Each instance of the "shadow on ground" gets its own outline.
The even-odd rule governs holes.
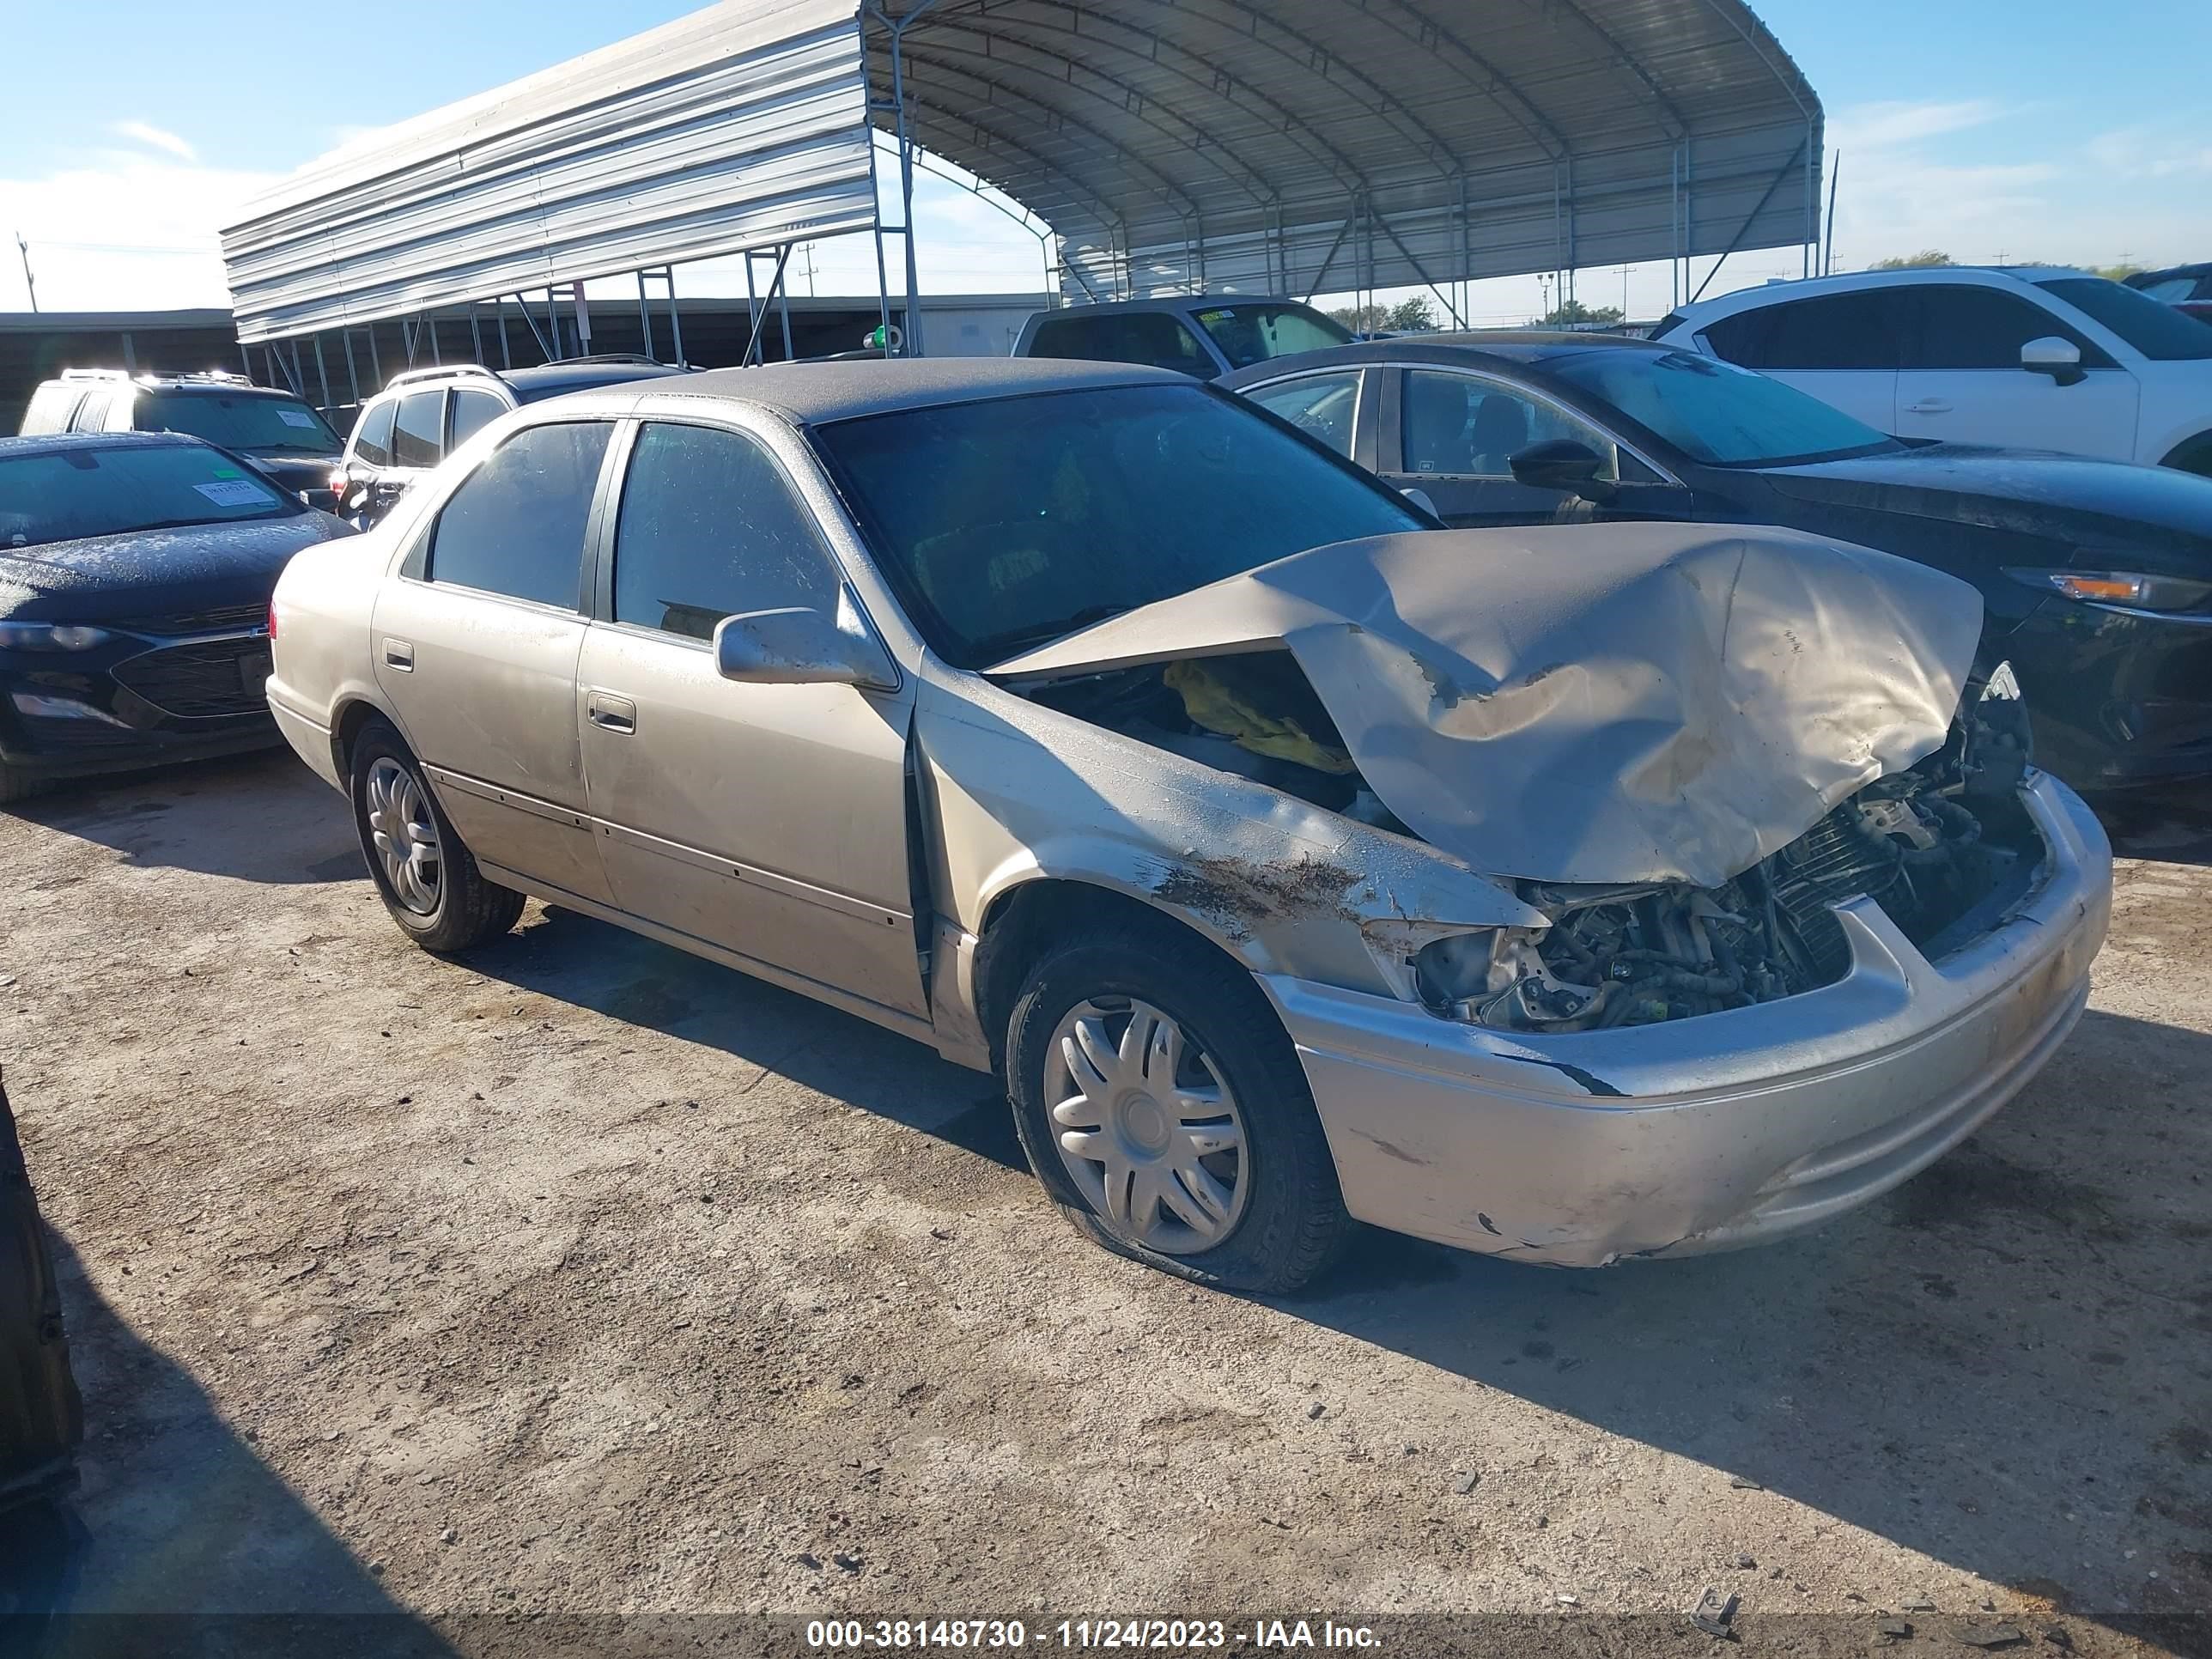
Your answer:
[[[57,831],[114,850],[134,866],[185,869],[260,883],[290,885],[366,878],[366,871],[345,802],[285,749],[147,772],[68,781],[5,811]]]
[[[488,977],[720,1050],[757,1072],[732,1073],[737,1092],[743,1092],[771,1073],[917,1129],[1014,1170],[1027,1172],[1004,1095],[992,1078],[945,1061],[923,1045],[791,992],[574,912],[550,907],[527,914],[520,932],[471,955],[469,968]]]
[[[2212,786],[2198,785],[2104,797],[2094,801],[2095,809],[2119,857],[2197,866],[2212,866]]]
[[[2212,1606],[2212,1438],[2204,1427],[2212,1395],[2212,1211],[2203,1184],[2209,1127],[2200,1079],[2212,1073],[2212,1036],[2093,1012],[2049,1070],[1980,1135],[1863,1213],[1801,1241],[1735,1255],[1633,1263],[1601,1273],[1544,1273],[1376,1232],[1292,1312],[1773,1492],[1970,1571],[2087,1613],[2199,1613]],[[2081,1540],[2069,1559],[2052,1559],[2053,1518]]]
[[[61,1656],[237,1651],[324,1659],[339,1654],[447,1655],[448,1645],[387,1595],[373,1574],[219,1415],[205,1393],[181,1366],[138,1338],[90,1284],[67,1239],[49,1235],[64,1295],[73,1364],[85,1399],[88,1433],[76,1496],[0,1518],[0,1652]]]

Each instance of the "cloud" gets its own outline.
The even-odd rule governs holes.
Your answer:
[[[228,298],[216,239],[216,228],[233,216],[237,205],[275,182],[273,174],[210,167],[118,149],[88,154],[79,164],[42,178],[0,178],[0,228],[20,229],[29,243],[41,307],[53,310],[154,309],[228,305]],[[19,269],[0,264],[0,309],[24,307]]]
[[[1826,131],[1832,149],[1893,149],[1992,123],[2014,112],[1993,100],[1978,99],[1955,101],[1876,102],[1848,106],[1828,120]]]
[[[2126,179],[2158,179],[2212,172],[2212,147],[2205,146],[2197,134],[2183,127],[2141,125],[2105,131],[2093,137],[2083,149],[2087,158],[2107,173]]]
[[[112,124],[112,130],[118,135],[149,147],[161,150],[187,162],[197,162],[197,151],[187,141],[175,134],[143,121],[125,120]]]

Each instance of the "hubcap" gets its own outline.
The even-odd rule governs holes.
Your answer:
[[[410,911],[426,916],[435,914],[439,902],[442,863],[440,839],[424,793],[415,777],[396,760],[380,757],[371,764],[367,781],[367,816],[372,845],[390,888]]]
[[[1200,1252],[1224,1242],[1242,1219],[1249,1189],[1245,1128],[1236,1101],[1213,1062],[1170,1017],[1141,1000],[1103,998],[1078,1004],[1055,1030],[1047,1059],[1045,1090],[1056,1146],[1067,1171],[1096,1212],[1116,1234],[1164,1255]]]

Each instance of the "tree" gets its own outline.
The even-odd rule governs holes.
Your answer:
[[[1624,321],[1624,313],[1618,307],[1591,307],[1577,299],[1569,299],[1555,307],[1540,320],[1543,324],[1552,325],[1612,325]]]
[[[1947,252],[1935,249],[1924,249],[1911,256],[1895,256],[1877,261],[1870,266],[1869,270],[1886,270],[1950,267],[1956,263]]]
[[[2113,265],[2091,267],[2094,274],[2117,282],[2124,281],[2129,276],[2141,273],[2147,268],[2138,264],[2123,262]]]
[[[1340,307],[1328,313],[1353,334],[1371,333],[1390,328],[1392,313],[1387,308],[1376,304]]]
[[[1415,295],[1402,301],[1390,311],[1386,326],[1394,331],[1410,332],[1432,331],[1439,325],[1426,296]]]

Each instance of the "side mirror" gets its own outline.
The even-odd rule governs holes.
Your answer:
[[[898,672],[887,650],[868,626],[848,591],[841,591],[836,617],[814,608],[794,606],[726,617],[715,628],[713,642],[717,672],[723,678],[735,682],[775,684],[840,684],[868,689],[893,690],[898,684]]]
[[[2021,366],[2027,371],[2048,374],[2059,386],[2071,386],[2084,380],[2079,348],[2071,342],[2058,337],[2043,337],[2026,342],[2021,348]]]
[[[1605,465],[1601,457],[1588,445],[1572,439],[1551,439],[1534,443],[1509,456],[1508,465],[1516,481],[1528,487],[1562,491],[1593,500],[1607,500],[1615,493],[1613,482],[1599,477]]]
[[[1441,516],[1434,502],[1425,490],[1417,487],[1403,487],[1400,492],[1404,498],[1433,518]]]

